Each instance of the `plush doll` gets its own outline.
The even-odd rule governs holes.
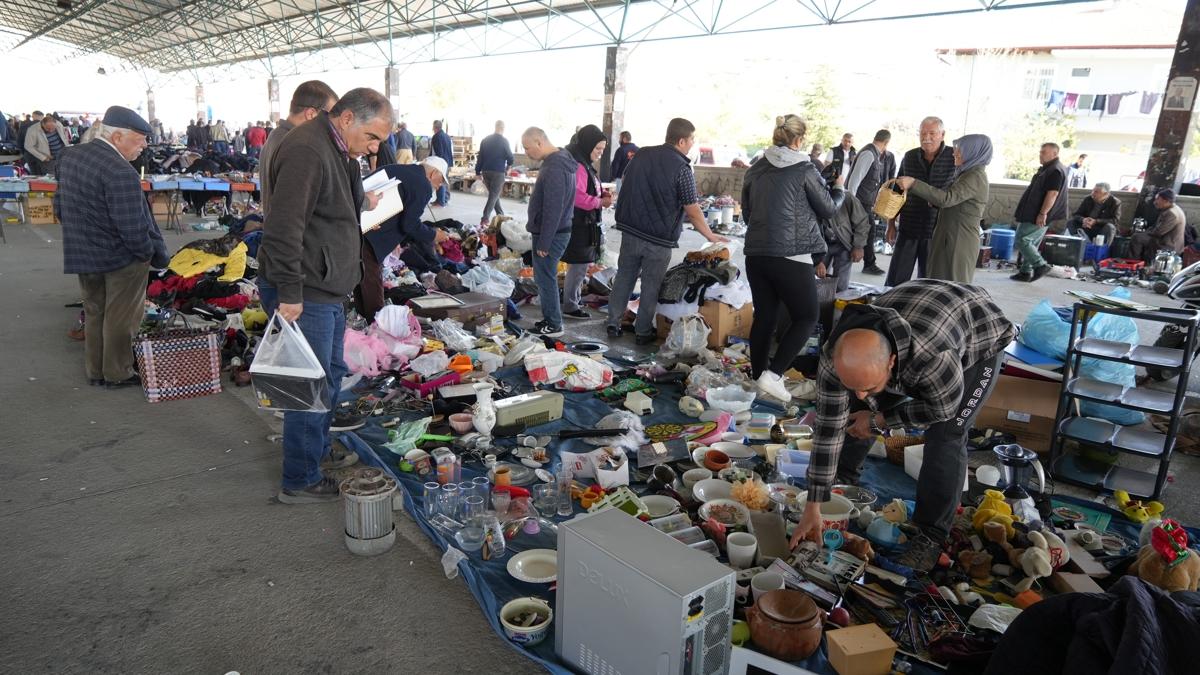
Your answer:
[[[907,522],[908,518],[908,510],[903,500],[896,498],[882,508],[880,513],[884,519],[891,523],[900,524]]]
[[[1048,529],[1044,529],[1040,532],[1046,542],[1052,568],[1056,571],[1060,569],[1070,561],[1070,556],[1068,548],[1063,539],[1053,532]]]
[[[872,543],[885,549],[904,543],[908,540],[897,523],[891,521],[885,516],[878,516],[866,527],[866,536]]]
[[[1175,521],[1168,519],[1152,531],[1150,544],[1141,548],[1136,559],[1129,567],[1128,574],[1132,574],[1151,584],[1170,592],[1181,591],[1196,591],[1200,585],[1200,553],[1188,547],[1188,536],[1186,530]]]
[[[868,562],[874,559],[875,555],[871,544],[867,539],[851,533],[845,533],[843,544],[841,550],[846,552],[858,558]]]
[[[1016,587],[1017,593],[1029,590],[1036,579],[1049,576],[1055,568],[1052,562],[1051,545],[1042,532],[1032,531],[1027,534],[1030,545],[1028,548],[1015,548],[1008,540],[1007,530],[1001,522],[989,522],[984,524],[984,533],[988,540],[1001,546],[1007,552],[1009,563],[1014,567],[1021,570],[1027,576]],[[1057,546],[1062,547],[1062,556],[1066,555],[1062,540],[1055,535],[1052,536]]]
[[[1005,501],[1003,493],[997,490],[987,490],[983,500],[975,512],[973,519],[973,525],[977,532],[984,532],[985,523],[994,522],[1003,525],[1008,539],[1012,538],[1015,532],[1013,526],[1015,521],[1010,505]]]
[[[1144,523],[1150,518],[1163,512],[1164,505],[1156,501],[1144,502],[1140,500],[1133,500],[1125,490],[1115,490],[1113,494],[1123,514],[1132,521],[1139,523]]]

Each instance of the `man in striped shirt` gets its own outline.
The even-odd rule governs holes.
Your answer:
[[[818,379],[819,392],[811,463],[808,472],[808,503],[792,540],[793,547],[803,538],[821,542],[821,503],[829,500],[834,481],[855,483],[871,442],[880,428],[926,427],[924,459],[918,479],[914,523],[920,530],[898,562],[916,570],[929,571],[939,558],[957,506],[967,466],[966,439],[974,419],[993,389],[1006,347],[1017,331],[982,287],[937,280],[913,280],[877,298],[873,305],[851,305],[844,311],[821,355]]]
[[[25,159],[32,175],[47,175],[55,173],[57,159],[61,158],[63,151],[70,143],[65,130],[53,115],[46,115],[39,123],[29,127],[24,140]]]

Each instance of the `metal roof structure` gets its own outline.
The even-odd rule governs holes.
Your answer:
[[[415,63],[781,29],[1065,5],[1098,0],[57,0],[0,0],[0,50],[16,49],[44,38],[71,48],[66,58],[83,54],[108,54],[136,68],[168,73],[220,68],[246,63],[273,76],[346,66],[353,68]],[[332,67],[324,55],[334,53]]]

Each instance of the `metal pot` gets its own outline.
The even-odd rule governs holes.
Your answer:
[[[809,596],[802,592],[788,589],[781,589],[763,593],[754,606],[747,609],[746,614],[751,630],[751,639],[757,647],[770,656],[785,661],[798,661],[809,657],[818,649],[822,638],[824,617],[823,613]]]

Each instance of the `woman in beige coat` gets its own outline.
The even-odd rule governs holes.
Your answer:
[[[992,143],[986,135],[972,134],[954,140],[955,178],[946,189],[938,189],[911,177],[901,177],[896,180],[902,189],[911,190],[913,195],[920,197],[939,209],[937,220],[931,240],[928,267],[929,278],[968,283],[972,282],[979,249],[980,223],[986,208],[989,192],[989,184],[985,169],[992,159]]]

